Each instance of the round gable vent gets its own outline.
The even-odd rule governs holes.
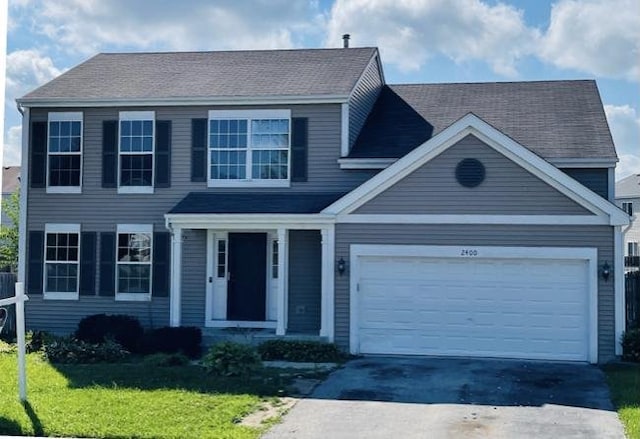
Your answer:
[[[466,158],[459,162],[456,167],[456,179],[462,186],[470,188],[476,187],[484,181],[485,175],[485,167],[478,159]]]

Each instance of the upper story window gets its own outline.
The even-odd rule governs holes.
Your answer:
[[[117,247],[116,300],[150,300],[151,296],[152,246],[152,237],[153,229],[152,225],[130,225],[122,224],[117,226]]]
[[[47,192],[79,193],[81,189],[83,131],[82,126],[83,116],[81,112],[53,112],[48,114],[47,159]]]
[[[639,247],[639,246],[638,242],[632,241],[631,241],[627,243],[627,252],[626,256],[640,256]]]
[[[44,283],[44,299],[63,299],[72,300],[78,298],[79,276],[80,235],[80,224],[45,224]]]
[[[128,111],[119,113],[119,139],[118,143],[119,159],[119,178],[118,193],[153,193],[153,183],[155,124],[155,113],[151,111]]]
[[[290,179],[290,133],[291,119],[289,110],[259,110],[217,111],[209,111],[208,142],[209,157],[208,176],[210,186],[242,186],[246,185],[265,186],[288,186]]]
[[[622,208],[629,216],[633,216],[633,202],[622,202]]]

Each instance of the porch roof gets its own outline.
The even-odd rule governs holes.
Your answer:
[[[250,193],[226,193],[204,192],[191,192],[170,210],[168,214],[303,214],[309,214],[318,213],[346,194],[343,193],[327,192],[271,193],[260,192]]]

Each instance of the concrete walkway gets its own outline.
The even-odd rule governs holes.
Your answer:
[[[345,367],[335,372],[306,399],[300,400],[278,425],[264,435],[263,439],[370,438],[577,438],[624,439],[623,428],[611,404],[604,374],[596,367],[584,364],[550,363],[494,360],[388,357],[368,357],[347,363]]]

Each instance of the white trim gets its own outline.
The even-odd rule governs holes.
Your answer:
[[[341,106],[341,156],[345,157],[349,154],[350,150],[349,120],[349,103],[342,103]]]
[[[153,288],[153,252],[155,243],[153,237],[153,224],[117,224],[115,248],[115,301],[151,301]],[[120,234],[137,234],[135,233],[150,234],[150,250],[149,248],[150,260],[147,262],[134,262],[126,261],[120,262],[118,259],[118,240]],[[118,265],[149,265],[149,293],[122,293],[118,291],[119,287],[118,276]]]
[[[215,266],[215,257],[213,253],[215,250],[215,235],[212,229],[207,230],[206,243],[206,255],[205,259],[206,263],[205,296],[205,317],[204,326],[213,319],[213,300],[215,276],[216,274],[214,264]]]
[[[210,320],[205,323],[205,327],[224,328],[255,328],[276,329],[276,321],[243,321],[221,320]]]
[[[117,224],[117,234],[124,233],[146,233],[153,234],[153,224]]]
[[[46,223],[45,226],[45,233],[75,233],[79,234],[81,230],[80,224],[72,224],[50,223]]]
[[[392,245],[373,245],[351,244],[350,249],[350,260],[351,268],[350,285],[350,351],[353,355],[359,353],[358,317],[359,313],[357,297],[358,285],[360,274],[360,256],[408,256],[470,259],[490,258],[497,259],[579,259],[588,261],[589,285],[589,337],[587,358],[589,362],[594,363],[598,362],[598,270],[597,249],[593,248],[530,247],[455,246]],[[463,256],[463,251],[471,248],[475,251],[474,256]]]
[[[399,159],[395,158],[341,158],[337,160],[340,166],[340,169],[384,169],[394,163]]]
[[[171,257],[170,264],[171,268],[170,277],[170,316],[169,320],[170,326],[176,327],[181,325],[181,303],[182,269],[182,229],[179,227],[174,227],[171,231]]]
[[[288,239],[288,229],[281,227],[277,231],[278,247],[278,278],[277,282],[278,288],[276,331],[276,335],[285,335],[287,328],[287,313],[288,295],[287,286],[288,282],[286,282],[287,276],[287,265],[288,248],[289,244]]]
[[[154,194],[154,186],[120,186],[116,189],[118,194]]]
[[[613,203],[615,202],[615,166],[608,169],[608,190],[607,197],[608,195],[608,200]]]
[[[79,293],[73,292],[49,292],[43,291],[43,300],[60,300],[75,301],[79,299]],[[78,273],[78,279],[79,277],[79,271]],[[78,281],[79,284],[79,278]]]
[[[625,312],[626,308],[625,299],[625,285],[624,262],[624,237],[621,226],[614,227],[614,257],[612,274],[614,285],[614,300],[615,332],[615,355],[622,355],[622,347],[621,340],[622,334],[625,330],[626,322]]]
[[[34,107],[57,107],[61,108],[78,107],[129,107],[152,106],[183,106],[206,105],[262,105],[305,104],[324,104],[341,103],[349,101],[349,95],[312,95],[292,96],[283,95],[281,96],[211,97],[179,98],[101,98],[85,99],[79,98],[75,99],[63,98],[36,98],[16,99],[17,103],[25,108]]]
[[[608,220],[605,216],[583,215],[498,215],[446,214],[349,214],[336,216],[336,223],[364,223],[387,224],[515,224],[538,225],[610,225]]]
[[[249,109],[242,109],[240,110],[208,110],[208,120],[223,119],[260,119],[264,118],[275,119],[291,119],[291,110],[287,109],[255,109],[257,110]]]
[[[615,168],[618,160],[605,160],[598,158],[550,158],[546,160],[558,168]]]
[[[519,144],[473,114],[469,113],[411,152],[322,211],[329,214],[349,214],[411,173],[461,140],[468,135],[473,135],[494,149],[590,211],[597,215],[605,214],[609,216],[610,225],[621,225],[628,224],[628,219],[612,204],[573,179],[523,146]]]
[[[203,229],[228,229],[232,230],[245,229],[274,229],[281,225],[291,229],[316,229],[321,225],[326,225],[333,224],[335,220],[334,215],[311,214],[165,214],[165,221],[168,227],[171,225],[179,225],[184,228]]]
[[[244,180],[236,179],[217,180],[213,179],[208,179],[208,188],[231,187],[245,187],[249,188],[266,187],[276,187],[280,188],[285,187],[290,187],[290,179],[242,179]],[[248,150],[249,153],[252,150]]]
[[[81,235],[81,228],[80,224],[58,223],[46,223],[45,226],[43,252],[43,274],[42,278],[43,294],[43,300],[79,300],[80,275]],[[57,234],[59,233],[76,234],[78,239],[78,247],[77,258],[76,262],[70,261],[47,260],[47,234]],[[47,264],[59,264],[76,265],[76,291],[54,292],[50,292],[46,290],[47,286]]]
[[[48,186],[48,161],[47,159],[47,182],[46,193],[57,194],[79,194],[83,192],[81,186]],[[82,183],[82,169],[80,172],[80,180]],[[81,160],[81,168],[82,166],[82,158]]]
[[[83,112],[48,112],[48,122],[57,121],[55,122],[64,121],[83,121]]]
[[[335,228],[333,225],[326,228],[321,229],[321,267],[322,272],[321,287],[321,326],[319,335],[327,338],[329,342],[334,342],[335,326],[335,302]]]
[[[150,120],[155,121],[155,111],[120,111],[119,114],[119,121],[141,121]]]
[[[30,114],[30,109],[25,107],[22,117],[21,162],[20,191],[19,208],[20,206],[19,217],[18,258],[18,282],[24,286],[27,260],[26,255],[27,217],[29,178],[28,171],[30,166],[29,161],[29,154]]]
[[[129,301],[132,302],[136,302],[151,301],[151,293],[123,293],[115,292],[115,301],[121,301],[125,302]]]

